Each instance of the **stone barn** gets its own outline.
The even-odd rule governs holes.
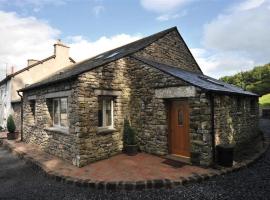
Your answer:
[[[194,163],[206,166],[213,164],[216,144],[235,144],[235,152],[241,152],[259,136],[258,129],[258,96],[255,94],[204,75],[178,31],[176,26],[126,45],[106,52],[91,58],[64,68],[48,78],[20,90],[23,94],[23,140],[28,143],[38,144],[44,151],[60,157],[80,167],[92,162],[112,156],[121,152],[123,148],[123,127],[124,119],[129,119],[131,124],[137,131],[138,144],[141,151],[156,155],[165,156],[173,155]]]

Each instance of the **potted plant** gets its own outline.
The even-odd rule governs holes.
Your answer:
[[[124,148],[126,153],[131,156],[134,155],[136,155],[138,152],[138,147],[136,137],[136,132],[130,125],[129,121],[126,119],[125,118],[124,125],[124,131],[123,136],[124,134]]]
[[[7,131],[8,129],[7,138],[8,140],[12,140],[16,139],[16,134],[15,132],[16,128],[15,123],[13,119],[12,115],[9,115],[8,119],[7,120]]]

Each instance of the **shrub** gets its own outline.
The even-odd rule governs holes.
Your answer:
[[[124,144],[127,145],[136,145],[137,143],[136,136],[136,132],[130,125],[129,121],[126,118],[124,121],[124,134],[123,132],[124,140]]]
[[[16,128],[15,123],[13,119],[12,115],[9,115],[8,119],[7,120],[7,126],[8,132],[13,133],[15,132]]]

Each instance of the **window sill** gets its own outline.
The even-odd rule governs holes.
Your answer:
[[[70,131],[66,128],[56,127],[47,127],[49,128],[44,128],[44,130],[51,132],[63,134],[68,134],[69,132]]]
[[[242,115],[242,112],[238,112],[235,114],[239,115]]]
[[[99,134],[105,134],[112,133],[117,130],[113,128],[102,127],[98,127],[97,132]]]
[[[250,117],[256,117],[256,114],[250,114]]]

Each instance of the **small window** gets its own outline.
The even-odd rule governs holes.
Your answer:
[[[29,103],[32,115],[35,121],[35,110],[36,104],[35,100],[30,100]]]
[[[256,112],[256,103],[255,99],[251,99],[253,100],[250,100],[250,112],[251,114],[255,114]]]
[[[106,98],[99,98],[98,103],[98,126],[101,127],[105,127],[112,128],[113,126],[113,99],[108,97]]]
[[[57,99],[53,99],[53,126],[66,127],[64,128],[68,127],[68,121],[67,104],[67,98],[55,98]]]
[[[183,112],[184,111],[180,110],[178,112],[178,125],[181,126],[183,125],[183,119],[184,117],[183,116]]]

